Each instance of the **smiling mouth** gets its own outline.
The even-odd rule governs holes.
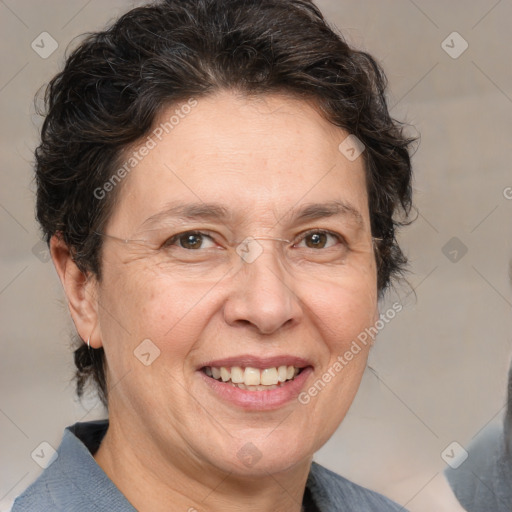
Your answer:
[[[293,381],[296,376],[300,374],[303,369],[298,367],[282,365],[282,366],[260,369],[252,367],[242,367],[238,366],[228,367],[216,367],[206,366],[201,369],[207,376],[220,382],[226,383],[243,390],[252,391],[268,391],[281,387],[289,381]]]

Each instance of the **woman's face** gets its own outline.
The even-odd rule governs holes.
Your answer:
[[[149,149],[124,179],[116,207],[105,231],[108,235],[146,242],[122,243],[106,237],[102,251],[103,278],[97,285],[98,317],[94,335],[104,345],[108,366],[110,420],[147,458],[163,458],[187,468],[216,469],[242,475],[276,473],[310,458],[334,432],[352,403],[366,364],[368,347],[363,345],[349,361],[345,355],[358,335],[375,322],[377,313],[376,267],[373,253],[363,159],[338,148],[349,134],[327,122],[306,102],[277,94],[250,99],[224,92],[189,103],[165,130],[156,128],[174,115],[177,107],[162,112],[151,138],[142,141]]]

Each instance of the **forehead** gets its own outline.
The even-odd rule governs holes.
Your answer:
[[[325,120],[310,103],[282,95],[271,95],[253,98],[244,97],[232,92],[224,92],[198,99],[194,107],[181,110],[179,105],[167,108],[161,112],[145,144],[150,140],[152,148],[133,168],[122,184],[119,199],[111,222],[120,226],[140,226],[150,218],[167,209],[169,204],[204,203],[215,203],[225,207],[228,212],[243,212],[259,220],[274,220],[303,205],[339,202],[347,206],[346,211],[356,210],[365,224],[368,219],[366,186],[363,157],[350,161],[339,151],[339,146],[349,134]]]

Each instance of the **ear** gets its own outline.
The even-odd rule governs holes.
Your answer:
[[[81,338],[86,342],[90,338],[90,346],[94,348],[98,348],[102,345],[98,329],[98,321],[97,282],[93,276],[86,274],[80,270],[74,261],[68,247],[62,238],[61,232],[52,236],[50,240],[50,252],[53,262],[62,284],[66,295],[70,312],[77,331]]]

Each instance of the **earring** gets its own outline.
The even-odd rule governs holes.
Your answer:
[[[87,341],[87,345],[89,349],[90,348],[90,335]]]

